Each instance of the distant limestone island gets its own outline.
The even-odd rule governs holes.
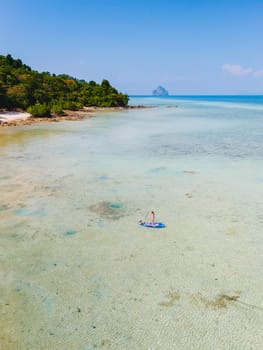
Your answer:
[[[28,123],[30,117],[32,122],[38,118],[53,121],[57,121],[65,119],[83,119],[83,112],[93,109],[105,109],[136,108],[128,106],[129,96],[120,92],[109,83],[109,81],[104,79],[101,84],[91,81],[80,80],[65,74],[56,75],[48,72],[40,72],[33,70],[19,59],[15,59],[9,54],[6,56],[0,55],[0,125],[4,126],[10,122],[13,125],[18,125],[16,119],[19,119],[19,113],[21,114],[21,123],[24,124]],[[18,117],[16,118],[16,112]]]
[[[157,89],[153,90],[152,94],[154,95],[152,96],[168,96],[169,94],[167,90],[163,87],[162,86],[158,86]]]

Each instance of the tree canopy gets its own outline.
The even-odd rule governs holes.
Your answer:
[[[66,74],[57,75],[46,72],[40,72],[33,70],[19,59],[15,59],[9,54],[6,56],[0,55],[0,108],[8,108],[6,109],[20,108],[28,111],[34,115],[41,115],[41,112],[48,116],[52,112],[58,114],[62,114],[64,109],[73,110],[77,110],[84,106],[111,107],[126,107],[129,99],[127,95],[119,92],[106,80],[99,84],[93,81],[88,82],[74,78]]]

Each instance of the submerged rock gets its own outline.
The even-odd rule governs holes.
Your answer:
[[[65,232],[64,235],[67,236],[71,236],[76,234],[78,232],[75,230],[69,230]]]
[[[124,207],[122,203],[112,203],[107,201],[103,201],[89,207],[89,208],[91,211],[95,213],[104,218],[112,220],[117,220],[124,216],[125,216],[124,209]]]

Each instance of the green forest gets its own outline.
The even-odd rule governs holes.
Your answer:
[[[14,59],[10,54],[6,56],[0,55],[0,109],[22,109],[27,111],[34,116],[51,116],[52,113],[58,115],[63,115],[65,110],[80,110],[83,106],[112,107],[123,107],[127,106],[129,100],[128,95],[118,92],[107,80],[103,80],[101,84],[91,81],[79,80],[70,76],[65,74],[57,75],[46,72],[40,72],[33,70],[19,59]]]

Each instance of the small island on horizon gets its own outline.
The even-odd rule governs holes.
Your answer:
[[[163,87],[159,85],[157,88],[152,91],[152,95],[155,96],[168,96],[169,94],[167,90]]]

